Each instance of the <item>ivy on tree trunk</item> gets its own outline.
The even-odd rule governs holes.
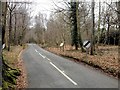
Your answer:
[[[70,14],[71,28],[71,36],[72,42],[72,46],[75,46],[76,51],[78,48],[78,36],[77,23],[77,10],[78,6],[77,8],[77,3],[72,1],[73,0],[71,0],[70,5],[71,6],[70,9]]]

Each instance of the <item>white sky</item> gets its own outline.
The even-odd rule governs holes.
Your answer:
[[[51,0],[35,0],[35,2],[33,2],[32,9],[31,11],[33,12],[31,13],[33,17],[34,16],[36,15],[40,12],[46,14],[47,14],[47,18],[49,18],[49,17],[50,12],[53,8],[52,4],[53,5]]]
[[[53,3],[53,1],[57,4],[59,7],[60,3],[59,2],[61,2],[61,1],[69,1],[69,0],[28,0],[33,2],[32,9],[31,11],[33,12],[31,14],[32,14],[32,16],[34,16],[38,14],[38,12],[41,12],[41,13],[47,14],[47,20],[49,18],[50,12],[52,12],[55,6],[55,4]],[[100,0],[101,2],[104,2],[105,1],[105,2],[111,2],[111,1],[114,2],[114,1],[118,1],[118,0]],[[92,0],[79,0],[79,1],[83,1],[84,2],[84,1],[88,1],[91,2]],[[99,2],[99,0],[94,0],[95,2]],[[22,0],[25,1],[25,0]],[[76,1],[76,0],[73,0]],[[26,1],[27,1],[27,0]]]
[[[34,16],[38,14],[40,12],[46,14],[47,14],[47,19],[48,19],[51,12],[51,10],[52,12],[55,6],[53,2],[55,2],[59,7],[60,3],[58,2],[65,1],[71,1],[69,0],[0,0],[5,2],[6,1],[10,1],[17,2],[15,1],[20,2],[32,2],[31,10],[29,11],[31,11],[31,15]],[[112,2],[110,1],[114,2],[119,0],[94,0],[96,2],[100,2],[98,1],[105,2],[103,1],[108,2]],[[92,0],[77,0],[79,1],[87,2],[91,2]],[[76,0],[72,0],[75,1],[76,1]]]
[[[39,12],[43,14],[46,14],[47,15],[47,19],[49,19],[50,14],[54,9],[55,5],[53,2],[57,3],[55,4],[57,5],[61,7],[60,3],[58,2],[65,1],[70,1],[68,0],[6,0],[8,1],[12,1],[17,2],[15,1],[20,2],[18,1],[22,2],[20,1],[25,2],[32,2],[31,8],[30,11],[31,16],[33,16],[33,17],[37,15]],[[114,2],[119,0],[100,0],[101,2],[105,2],[103,1],[108,2],[112,2],[110,1]],[[88,1],[86,2],[90,2],[93,0],[80,0],[78,1],[84,1],[82,2]],[[95,2],[99,2],[99,0],[94,0]],[[5,0],[0,0],[3,1],[7,1]],[[75,1],[77,0],[73,0]],[[97,11],[98,13],[98,10]]]
[[[46,14],[47,15],[47,20],[49,18],[51,12],[53,12],[55,7],[55,4],[56,4],[58,5],[61,4],[59,2],[63,1],[63,0],[32,0],[32,6],[31,7],[32,9],[31,9],[31,14],[33,16],[37,15],[39,12],[43,14]],[[53,2],[55,2],[53,3]],[[54,3],[56,3],[54,4]],[[65,1],[65,0],[64,0]]]
[[[39,12],[43,14],[44,15],[46,15],[46,18],[49,19],[50,15],[50,13],[54,11],[55,10],[54,7],[55,9],[55,4],[54,4],[55,2],[58,6],[60,4],[58,3],[64,0],[32,0],[32,3],[30,13],[33,18],[34,16],[38,15]],[[34,19],[33,19],[31,27],[34,26],[35,22],[34,24]],[[54,3],[53,4],[53,2],[54,2]]]

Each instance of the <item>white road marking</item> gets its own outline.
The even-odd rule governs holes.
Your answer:
[[[43,57],[44,58],[46,57],[44,56],[43,56],[40,52],[39,55]]]
[[[73,80],[64,73],[64,71],[62,71],[56,66],[52,63],[50,59],[40,53],[35,49],[36,52],[40,54],[39,55],[43,57],[44,58],[46,58],[49,62],[50,60],[50,64],[56,69],[63,75],[71,82],[75,85],[77,85],[77,83],[73,81]]]
[[[38,52],[40,56],[42,54]]]
[[[46,57],[48,61],[52,61],[50,59]]]
[[[62,71],[56,66],[51,62],[49,63],[56,69],[63,75],[71,82],[75,85],[79,85],[69,77]]]
[[[36,52],[40,54],[39,55],[43,57],[44,58],[46,57],[44,56],[35,49]]]
[[[34,50],[37,52],[38,52],[36,49]]]

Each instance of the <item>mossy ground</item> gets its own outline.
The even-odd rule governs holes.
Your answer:
[[[21,72],[16,66],[17,66],[16,63],[17,65],[19,53],[25,48],[22,46],[11,46],[11,50],[8,52],[7,50],[3,50],[2,55],[3,53],[3,61],[2,76],[3,76],[2,81],[2,89],[5,89],[10,88],[15,89],[16,83],[17,85],[16,79],[17,81],[18,76],[20,76]]]

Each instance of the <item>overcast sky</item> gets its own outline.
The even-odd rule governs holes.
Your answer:
[[[57,5],[60,5],[60,2],[64,0],[32,0],[32,6],[31,7],[33,8],[31,10],[32,13],[31,14],[33,16],[37,15],[39,12],[43,14],[46,14],[47,15],[47,19],[49,18],[51,12],[54,11],[55,9],[54,9],[56,6],[54,5],[57,4]],[[54,3],[56,3],[54,4]],[[54,3],[53,2],[54,2]]]
[[[49,15],[52,10],[53,12],[53,10],[55,6],[56,5],[52,2],[55,2],[59,7],[60,3],[60,2],[65,1],[70,1],[68,0],[28,0],[33,2],[32,9],[32,13],[33,11],[32,15],[34,16],[37,15],[38,11],[39,12],[47,14],[47,18],[49,18]],[[105,2],[117,1],[119,0],[100,0],[102,2],[107,1]],[[84,1],[91,2],[92,0],[78,0],[80,1]],[[99,2],[99,0],[95,0],[93,1],[98,2]],[[76,1],[77,0],[75,0],[75,1]]]
[[[63,1],[71,1],[69,0],[6,0],[8,1],[12,1],[17,2],[15,1],[19,2],[23,1],[21,2],[32,2],[31,11],[31,15],[34,16],[38,14],[40,12],[46,14],[47,14],[47,18],[49,18],[49,16],[51,12],[51,10],[52,12],[55,6],[55,4],[53,3],[55,3],[59,6],[61,5],[59,4]],[[117,1],[119,0],[100,0],[102,2],[107,1],[105,2],[110,2],[113,1],[111,2]],[[78,0],[80,1],[87,2],[91,2],[92,0]],[[93,1],[98,2],[99,2],[99,0],[95,0]],[[5,0],[0,0],[3,1],[7,1]],[[73,0],[75,1],[77,0]]]
[[[48,14],[49,16],[50,12],[53,8],[53,6],[51,5],[53,5],[51,0],[35,0],[35,2],[33,2],[32,7],[32,15],[34,16],[38,14],[40,12],[48,15],[46,16],[49,17]]]
[[[70,1],[68,0],[10,0],[8,1],[12,1],[16,2],[14,1],[20,2],[18,1],[22,2],[20,1],[27,2],[32,2],[31,9],[30,8],[31,13],[30,11],[31,16],[33,16],[33,17],[37,15],[39,12],[43,14],[46,14],[48,20],[50,15],[50,14],[54,9],[56,7],[55,4],[61,7],[64,5],[60,6],[62,5],[60,5],[62,1]],[[119,0],[100,0],[102,2],[107,1],[105,2],[110,2],[113,1],[111,2],[117,1]],[[92,0],[78,0],[80,1],[87,2],[91,2]],[[95,0],[93,1],[98,2],[99,2],[99,0]],[[1,1],[5,1],[7,0],[3,0]],[[97,11],[99,10],[95,11],[95,12],[99,12]],[[77,0],[73,0],[75,1]]]

